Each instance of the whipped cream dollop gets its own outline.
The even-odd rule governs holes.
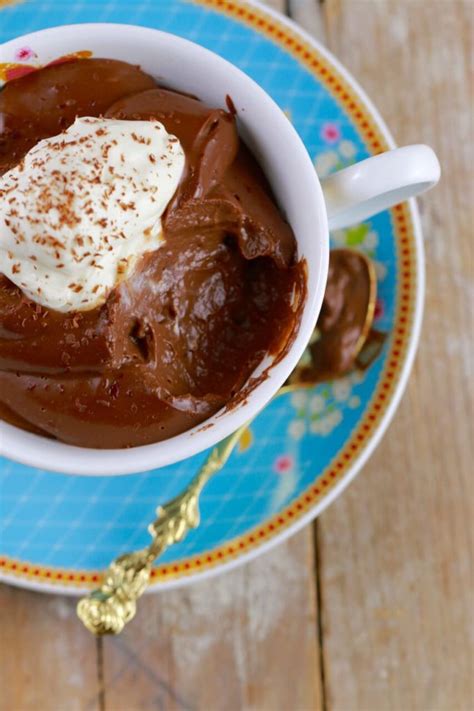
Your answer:
[[[0,270],[31,299],[49,308],[62,312],[91,309],[103,302],[112,288],[129,275],[140,256],[159,247],[163,240],[161,218],[178,185],[184,169],[185,157],[180,143],[159,121],[135,121],[85,117],[77,119],[64,133],[39,141],[26,155],[21,163],[0,177]]]

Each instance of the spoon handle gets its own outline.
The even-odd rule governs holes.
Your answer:
[[[210,454],[196,475],[184,491],[163,506],[159,506],[156,511],[158,517],[147,527],[152,539],[148,547],[138,551],[124,554],[113,561],[105,572],[101,586],[79,601],[77,608],[77,615],[89,631],[99,636],[120,633],[124,627],[136,614],[136,602],[148,586],[154,561],[169,547],[183,539],[189,530],[199,525],[199,498],[202,490],[211,477],[223,467],[248,425],[244,425],[213,448]]]
[[[202,490],[211,477],[224,466],[249,424],[246,423],[214,447],[198,472],[183,492],[164,505],[157,508],[157,519],[147,527],[152,539],[148,546],[138,551],[123,554],[112,562],[104,573],[101,586],[79,600],[76,611],[79,618],[88,630],[98,636],[109,634],[119,634],[127,623],[135,616],[138,598],[144,593],[149,584],[153,563],[169,547],[183,539],[189,530],[199,525],[199,498]],[[275,397],[305,386],[297,385],[283,386]]]
[[[183,539],[189,530],[199,525],[199,498],[203,488],[212,476],[223,467],[248,425],[246,424],[215,446],[198,472],[184,491],[172,500],[157,509],[157,518],[148,528],[152,540],[150,544],[141,550],[124,554],[112,562],[104,574],[101,586],[79,601],[77,608],[77,614],[86,627],[96,635],[118,634],[136,613],[136,602],[146,589],[150,580],[153,563],[166,549]],[[360,338],[355,347],[354,359],[358,355],[367,338],[373,319],[376,294],[376,275],[372,264],[361,254],[366,263],[370,286],[366,319]],[[311,382],[302,382],[297,368],[294,372],[295,381],[285,385],[276,393],[275,398],[311,385]]]

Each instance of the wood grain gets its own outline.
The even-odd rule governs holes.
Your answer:
[[[288,14],[291,19],[304,29],[316,39],[324,43],[326,39],[325,24],[325,14],[322,8],[322,3],[318,0],[289,0],[286,4],[286,9]]]
[[[142,599],[137,618],[119,638],[104,639],[104,689],[107,709],[167,709],[221,711],[277,711],[322,709],[317,638],[317,622],[314,587],[311,531],[309,527],[290,540],[242,568],[181,590],[165,592]]]
[[[327,702],[330,709],[345,711],[355,710],[466,711],[473,708],[472,603],[472,524],[473,517],[472,450],[472,275],[472,87],[468,73],[472,36],[473,3],[465,2],[390,0],[326,0],[324,5],[328,45],[360,81],[377,104],[399,143],[423,142],[433,145],[440,159],[444,175],[438,188],[420,200],[426,244],[427,270],[426,312],[420,350],[407,393],[385,440],[356,482],[318,521]]]
[[[473,414],[472,377],[472,89],[468,72],[472,47],[473,3],[445,0],[272,0],[271,7],[288,10],[293,18],[326,43],[362,83],[383,114],[399,143],[423,141],[436,148],[444,170],[441,186],[421,200],[427,258],[426,316],[420,350],[405,398],[384,441],[357,480],[314,526],[315,552],[310,527],[266,555],[233,572],[183,589],[149,596],[141,602],[137,618],[121,637],[97,642],[75,621],[75,601],[0,586],[0,711],[89,711],[134,711],[140,709],[234,711],[470,711],[474,706],[472,682],[472,527],[474,494],[470,476],[473,453],[470,423]]]
[[[75,615],[75,599],[39,594],[0,584],[0,711],[99,711],[96,641],[78,622]]]
[[[182,590],[165,592],[142,600],[138,617],[121,637],[104,640],[103,694],[106,708],[116,711],[142,709],[229,711],[289,711],[320,711],[324,708],[313,552],[312,531],[308,528],[266,555],[237,570]],[[265,3],[277,10],[284,11],[285,3],[277,0]],[[313,14],[312,31],[319,30]],[[318,17],[320,7],[314,4]]]

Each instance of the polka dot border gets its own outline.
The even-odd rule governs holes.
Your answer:
[[[344,476],[366,447],[386,410],[398,383],[407,352],[413,322],[417,288],[417,259],[413,224],[408,206],[404,203],[392,208],[391,215],[397,248],[397,260],[400,267],[397,301],[394,320],[397,325],[391,335],[386,362],[374,395],[361,421],[355,429],[346,445],[319,478],[288,507],[262,525],[216,549],[170,564],[159,565],[152,570],[151,581],[156,582],[185,577],[221,565],[259,546],[293,524],[325,497]],[[318,50],[287,25],[253,5],[231,0],[195,0],[200,4],[222,12],[250,26],[281,46],[309,69],[324,85],[356,125],[370,153],[377,154],[387,149],[388,145],[366,106],[345,79]],[[102,571],[72,571],[35,565],[6,557],[0,557],[0,572],[39,582],[92,589],[100,583]]]

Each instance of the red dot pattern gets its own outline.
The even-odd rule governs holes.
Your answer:
[[[397,326],[393,334],[393,344],[385,371],[373,400],[370,410],[333,466],[313,485],[284,511],[253,531],[214,551],[169,565],[158,566],[151,571],[151,580],[170,579],[214,566],[237,556],[281,531],[314,506],[344,474],[369,440],[383,413],[395,385],[404,358],[415,295],[416,255],[414,251],[411,220],[406,204],[396,205],[391,212],[397,238],[398,254],[403,270],[400,276]],[[354,120],[372,153],[377,153],[387,148],[385,141],[367,111],[351,88],[332,66],[290,29],[260,11],[250,11],[244,6],[230,0],[198,0],[204,5],[217,8],[243,21],[276,40],[285,47],[321,79]],[[5,557],[0,559],[0,570],[34,579],[93,588],[101,579],[101,572],[65,571],[32,566]]]

